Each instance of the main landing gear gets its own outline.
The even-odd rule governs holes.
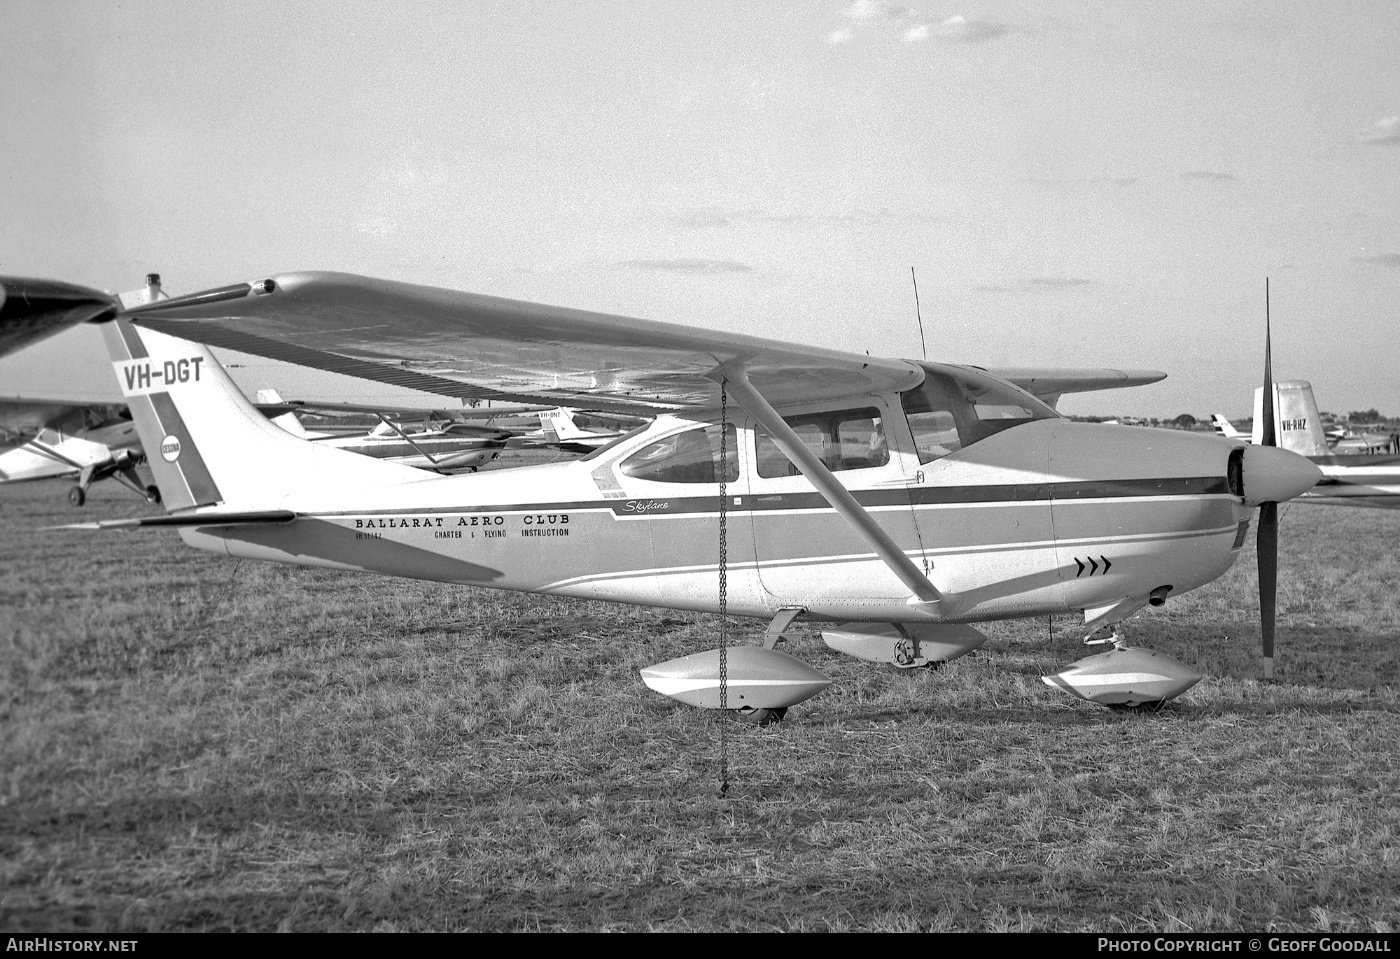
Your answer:
[[[745,724],[764,727],[781,722],[788,712],[787,707],[762,708],[746,707],[730,710],[736,718]]]
[[[1096,639],[1091,635],[1084,640],[1086,645],[1113,645],[1111,650],[1083,658],[1056,673],[1041,677],[1044,682],[1093,703],[1120,710],[1161,704],[1178,696],[1202,679],[1201,674],[1167,655],[1142,648],[1130,647],[1120,631],[1119,624],[1115,624],[1111,636]]]

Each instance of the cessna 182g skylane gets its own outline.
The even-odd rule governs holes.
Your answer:
[[[168,515],[88,525],[177,528],[189,545],[235,556],[475,585],[771,619],[765,646],[703,652],[642,671],[648,686],[694,705],[771,719],[830,683],[814,668],[773,648],[796,617],[825,622],[828,645],[864,659],[912,667],[952,658],[984,642],[977,622],[1083,610],[1088,635],[1222,575],[1239,555],[1254,506],[1291,499],[1317,482],[1317,468],[1285,450],[1234,445],[1210,436],[1069,422],[1025,389],[978,368],[877,358],[762,339],[339,274],[300,272],[131,309],[103,328],[118,377],[152,461]],[[443,478],[300,441],[258,415],[199,342],[446,394],[655,415],[653,423],[577,461]],[[1184,664],[1122,642],[1045,680],[1095,702],[1129,705],[1172,698],[1200,678]],[[1008,376],[1042,396],[1153,381],[1163,373],[1017,370]],[[720,568],[719,518],[727,519],[727,558]],[[1261,547],[1261,569],[1276,560]]]

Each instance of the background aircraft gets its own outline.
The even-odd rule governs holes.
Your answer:
[[[541,429],[513,436],[507,444],[512,448],[551,448],[574,453],[588,453],[609,443],[636,428],[649,422],[649,418],[630,417],[626,419],[633,424],[629,429],[584,429],[577,424],[573,411],[562,406],[538,412]]]
[[[1314,485],[1317,468],[1272,443],[1246,448],[1205,436],[1071,423],[1033,396],[977,368],[887,359],[344,275],[288,274],[137,309],[104,332],[143,439],[162,453],[152,462],[170,514],[98,526],[179,528],[187,543],[231,555],[686,609],[772,618],[765,645],[728,654],[725,647],[644,670],[652,687],[698,706],[781,712],[826,685],[820,673],[773,648],[796,617],[829,622],[828,644],[862,658],[911,667],[957,656],[984,640],[974,622],[1082,609],[1088,635],[1221,575],[1238,557],[1254,506],[1268,508]],[[433,477],[299,440],[265,422],[193,339],[457,395],[657,414],[651,426],[577,461],[469,476]],[[1115,631],[1113,648],[1045,679],[1095,702],[1130,704],[1170,699],[1200,677],[1178,662],[1124,644]],[[1272,666],[1272,615],[1277,513],[1260,522],[1261,605],[1266,613],[1266,675]],[[1027,377],[1055,391],[1162,375],[1076,371]],[[157,384],[156,369],[176,371]]]
[[[1393,452],[1383,453],[1347,452],[1343,449],[1329,449],[1310,383],[1302,381],[1277,384],[1278,407],[1277,421],[1289,429],[1280,429],[1281,445],[1306,456],[1319,467],[1323,475],[1317,486],[1299,498],[1299,502],[1319,504],[1376,508],[1400,508],[1400,456]],[[1256,389],[1256,400],[1264,392]]]
[[[154,272],[142,287],[116,296],[56,282],[4,278],[11,306],[7,313],[0,298],[0,322],[28,332],[8,339],[13,354],[0,361],[0,483],[34,479],[72,478],[67,496],[75,506],[82,506],[92,483],[113,478],[154,502],[160,501],[157,486],[142,484],[135,468],[146,458],[129,417],[122,416],[125,399],[111,373],[111,364],[95,323],[125,310],[171,300]],[[454,410],[450,398],[384,383],[374,383],[228,350],[216,354],[243,391],[287,429],[300,430],[296,410],[376,415],[375,426],[317,438],[326,444],[410,466],[441,472],[475,470],[499,457],[508,438],[521,431],[488,425],[491,419],[540,411],[539,406],[458,401]],[[615,431],[594,434],[568,423],[565,442],[555,442],[541,434],[541,444],[583,453],[620,434]],[[34,332],[41,330],[58,333],[42,343]],[[488,426],[467,422],[468,417],[487,420]],[[26,302],[28,312],[16,312]]]
[[[260,390],[258,394],[259,407],[273,423],[295,436],[319,444],[415,468],[441,473],[474,471],[496,459],[514,434],[509,430],[454,421],[426,413],[418,423],[405,416],[392,417],[380,411],[319,411],[321,415],[331,414],[371,415],[378,421],[368,430],[358,427],[333,431],[307,431],[299,415],[318,412],[299,405],[287,406],[276,390]]]
[[[161,502],[157,486],[144,484],[135,469],[146,459],[134,424],[124,408],[72,407],[42,407],[26,410],[20,406],[6,409],[6,420],[22,424],[0,448],[0,483],[67,477],[77,480],[68,492],[69,502],[81,507],[91,484],[103,479],[115,479],[155,503]],[[26,424],[26,411],[33,415]]]
[[[1273,414],[1269,419],[1282,447],[1306,457],[1320,469],[1321,477],[1316,486],[1297,498],[1300,503],[1376,508],[1400,508],[1400,452],[1353,452],[1329,447],[1328,436],[1323,426],[1311,385],[1305,381],[1276,382],[1272,390]],[[1265,390],[1261,387],[1255,390],[1255,427],[1251,438],[1235,432],[1234,439],[1257,443],[1265,420],[1264,406]],[[1222,415],[1214,413],[1217,431],[1221,430]]]

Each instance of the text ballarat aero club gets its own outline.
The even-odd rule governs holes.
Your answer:
[[[500,515],[477,515],[410,517],[403,516],[356,518],[353,524],[358,539],[380,539],[379,529],[432,529],[436,538],[476,538],[479,531],[484,539],[506,536],[507,517]],[[522,515],[518,535],[525,537],[568,537],[569,513],[539,513]]]

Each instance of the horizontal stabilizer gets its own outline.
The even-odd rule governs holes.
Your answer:
[[[104,292],[62,282],[6,276],[0,278],[0,355],[15,352],[66,327],[85,322],[104,322],[115,316],[120,309],[120,301]]]
[[[290,522],[297,518],[297,514],[289,510],[264,510],[258,511],[224,512],[210,511],[72,524],[43,528],[47,530],[106,530],[113,529],[246,526],[251,525],[276,525]]]

